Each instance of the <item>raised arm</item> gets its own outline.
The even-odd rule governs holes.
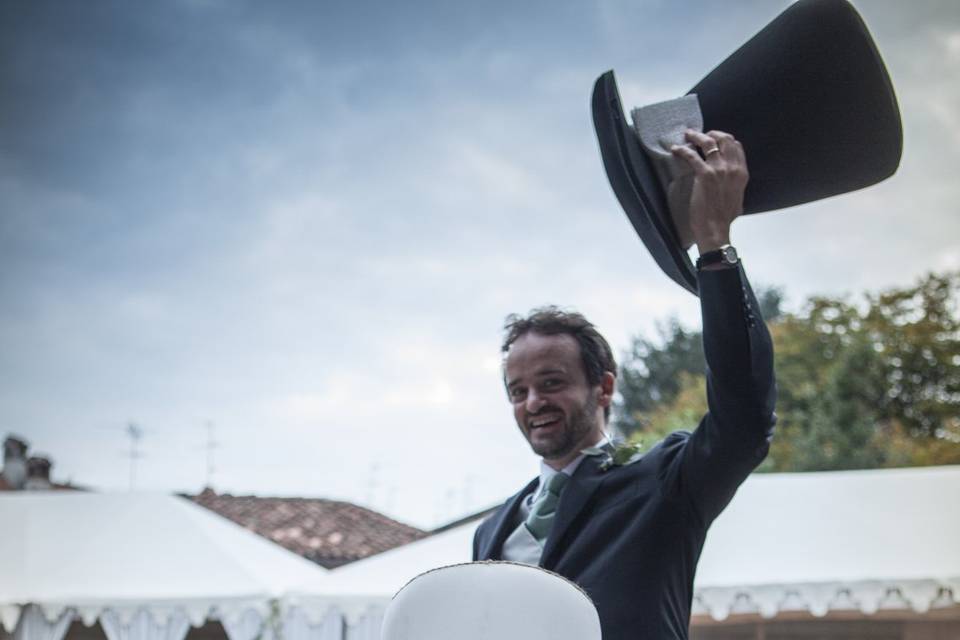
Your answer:
[[[675,468],[677,486],[688,496],[705,524],[710,522],[727,504],[742,481],[766,456],[774,422],[775,387],[772,342],[741,263],[731,265],[718,262],[699,269],[698,278],[701,304],[709,412],[686,443]],[[696,175],[691,199],[690,216],[691,230],[701,256],[705,257],[730,243],[730,225],[742,211],[743,194],[748,178],[744,149],[731,135],[720,132],[701,133],[688,132],[687,139],[700,150],[703,157],[690,147],[676,147],[673,153],[689,162]]]

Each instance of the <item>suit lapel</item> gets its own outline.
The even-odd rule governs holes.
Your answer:
[[[590,498],[603,482],[605,476],[598,468],[603,457],[597,456],[587,456],[580,464],[562,492],[553,525],[544,547],[540,565],[545,568],[550,568],[554,563],[558,544],[570,526],[586,505]]]
[[[515,494],[495,516],[492,524],[493,532],[479,549],[479,560],[501,559],[503,543],[515,527],[516,515],[522,500],[539,484],[539,478],[534,478],[519,493]]]

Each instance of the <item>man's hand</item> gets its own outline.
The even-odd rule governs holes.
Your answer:
[[[731,135],[717,130],[704,134],[689,129],[686,133],[686,140],[700,149],[703,157],[690,146],[674,146],[671,150],[673,154],[689,163],[695,175],[690,204],[689,225],[700,254],[716,249],[730,242],[730,227],[734,219],[742,213],[744,191],[749,178],[743,146]]]

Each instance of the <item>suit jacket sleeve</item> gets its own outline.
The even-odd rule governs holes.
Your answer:
[[[776,391],[774,378],[772,341],[742,266],[735,268],[702,272],[698,275],[701,301],[706,370],[708,411],[693,434],[675,443],[676,455],[664,471],[670,477],[667,485],[688,501],[704,525],[708,525],[730,501],[739,485],[766,456],[775,420],[774,410]]]

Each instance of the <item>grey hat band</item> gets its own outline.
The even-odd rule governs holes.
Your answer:
[[[686,145],[685,132],[689,129],[703,131],[703,118],[696,94],[689,94],[678,98],[633,109],[631,113],[634,129],[639,137],[642,149],[651,162],[667,200],[674,227],[681,245],[685,250],[692,245],[693,239],[689,229],[689,206],[694,177],[692,169],[686,161],[673,155],[670,149],[675,145]]]

